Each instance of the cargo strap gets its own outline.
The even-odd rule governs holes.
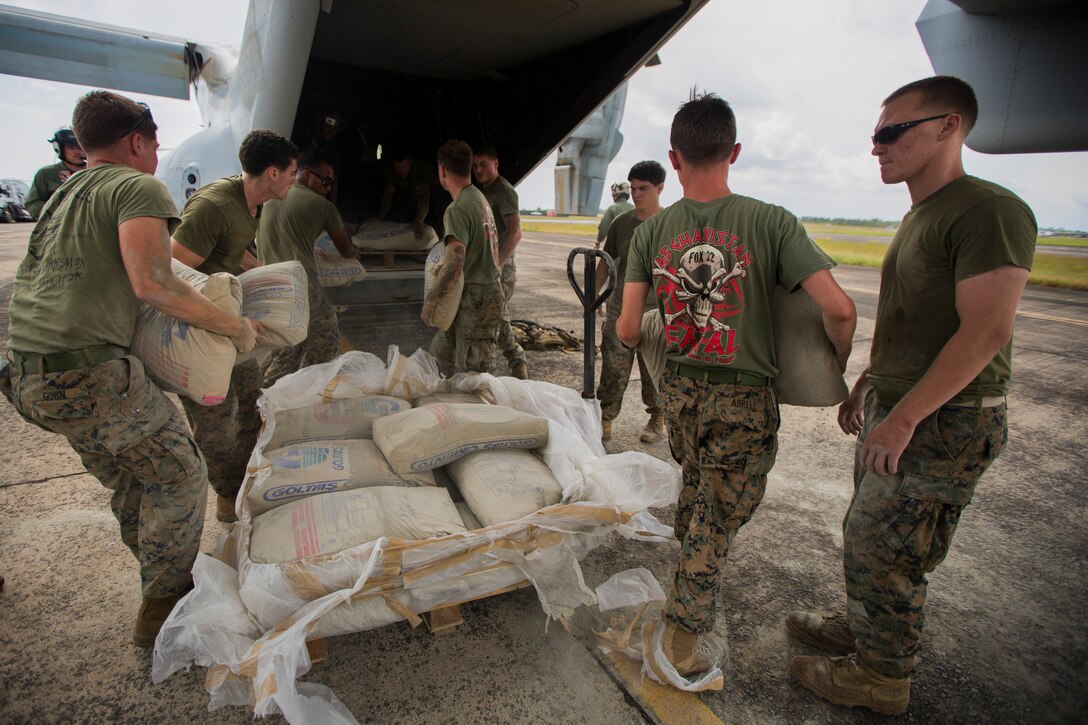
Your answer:
[[[13,371],[18,375],[56,373],[91,366],[121,358],[128,354],[126,349],[116,345],[104,344],[77,350],[49,354],[25,353],[14,350],[10,351]]]
[[[671,360],[666,360],[666,370],[688,378],[705,381],[714,384],[728,383],[764,387],[770,383],[768,378],[743,371],[739,371],[716,367],[701,367],[689,365]]]

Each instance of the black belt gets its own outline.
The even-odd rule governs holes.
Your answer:
[[[82,349],[50,354],[24,353],[14,350],[10,350],[13,371],[18,375],[56,373],[91,366],[121,358],[128,354],[125,348],[109,344],[104,344]]]
[[[666,369],[688,378],[709,382],[713,384],[730,383],[764,387],[769,384],[769,378],[746,372],[717,367],[702,367],[689,365],[671,360],[666,360]]]

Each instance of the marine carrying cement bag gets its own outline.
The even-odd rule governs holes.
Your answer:
[[[365,249],[383,251],[404,251],[417,252],[430,250],[439,240],[433,228],[424,224],[424,234],[418,238],[415,234],[412,224],[390,222],[378,220],[369,220],[360,224],[351,241],[355,246]]]
[[[848,389],[836,359],[835,350],[825,331],[820,308],[807,292],[801,288],[791,294],[780,286],[776,289],[774,331],[776,356],[779,372],[772,384],[780,403],[799,406],[820,407],[839,405],[848,395]]]
[[[268,451],[265,456],[270,469],[266,477],[258,474],[256,483],[249,490],[246,496],[254,516],[290,502],[316,494],[378,486],[393,486],[410,487],[435,485],[435,477],[428,471],[399,475],[393,472],[378,447],[370,440],[320,440]]]
[[[458,276],[446,294],[436,298],[433,302],[434,306],[430,317],[420,315],[425,323],[442,331],[448,330],[456,317],[461,297],[464,287],[464,274]],[[424,303],[430,302],[431,292],[437,277],[444,265],[450,263],[447,245],[436,245],[431,250],[426,260],[424,276]]]
[[[348,285],[366,278],[366,270],[357,258],[347,259],[341,255],[328,233],[322,233],[314,242],[314,252],[319,282],[325,288]]]
[[[388,487],[376,487],[356,490],[321,494],[281,506],[253,519],[248,555],[254,563],[276,563],[335,553],[358,546],[382,537],[418,540],[466,531],[461,518],[446,489],[430,487],[412,488]]]
[[[237,363],[252,359],[259,351],[268,351],[295,345],[305,340],[308,331],[309,309],[306,272],[300,262],[290,261],[256,267],[238,276],[243,292],[242,315],[262,324],[265,330],[254,351],[238,354]]]
[[[500,449],[471,453],[447,465],[447,469],[472,512],[484,527],[520,519],[547,506],[559,503],[562,497],[562,486],[548,467],[530,451],[517,449]]]
[[[376,419],[373,430],[374,440],[396,472],[400,473],[429,470],[446,464],[472,452],[505,448],[538,448],[546,444],[548,439],[548,423],[547,419],[499,405],[453,404],[435,404]]]
[[[228,391],[232,369],[238,352],[230,338],[183,323],[147,305],[142,305],[137,317],[135,331],[130,349],[143,363],[151,379],[162,389],[180,394],[202,405],[209,406],[221,403]],[[180,279],[190,285],[219,308],[234,315],[240,314],[242,306],[242,286],[234,276],[226,273],[217,273],[209,276],[190,268],[176,260],[172,260],[172,272]]]
[[[328,400],[297,409],[276,410],[273,435],[265,447],[272,449],[320,439],[360,439],[371,438],[373,422],[376,418],[410,409],[413,405],[405,400],[391,396],[372,395],[354,398]]]

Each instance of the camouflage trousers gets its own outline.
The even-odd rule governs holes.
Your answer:
[[[672,454],[682,468],[683,482],[677,505],[675,533],[682,546],[671,594],[664,611],[669,620],[699,635],[711,630],[715,623],[718,592],[730,545],[740,527],[751,518],[764,495],[768,473],[775,462],[780,417],[777,402],[771,387],[709,383],[666,371],[662,383],[662,398]]]
[[[261,368],[255,359],[234,366],[227,394],[223,402],[214,406],[203,406],[185,397],[181,399],[196,441],[207,462],[209,482],[218,495],[231,499],[235,498],[245,477],[246,468],[260,429],[260,417],[256,404],[263,378]]]
[[[856,457],[853,498],[844,521],[844,567],[848,600],[847,616],[862,661],[872,669],[887,676],[903,677],[913,670],[923,624],[928,574],[945,559],[962,511],[970,503],[977,481],[1007,443],[1006,405],[989,408],[943,407],[920,423],[900,459],[898,473],[883,477],[867,471]],[[865,422],[856,447],[859,453],[869,432],[886,418],[892,408],[878,404],[871,392],[866,402]]]
[[[306,366],[328,362],[338,355],[340,343],[340,335],[336,313],[325,291],[316,275],[308,275],[308,293],[310,314],[306,338],[302,343],[275,351],[271,356],[265,368],[263,387],[271,387],[277,380]]]
[[[119,524],[122,540],[139,562],[143,596],[161,598],[180,593],[192,586],[191,570],[199,549],[207,495],[207,472],[202,454],[188,433],[178,408],[146,377],[142,362],[131,355],[89,367],[54,373],[12,375],[12,401],[17,411],[32,424],[64,436],[79,455],[86,470],[112,491],[111,508]]]
[[[511,318],[508,309],[508,303],[513,294],[516,283],[516,265],[513,258],[502,268],[500,280],[504,297],[504,302],[501,322],[498,333],[497,344],[511,368],[518,363],[525,363],[526,359],[524,350],[517,341],[510,322]]]
[[[490,372],[493,352],[505,308],[502,289],[498,284],[481,284],[465,283],[457,314],[450,328],[445,331],[438,331],[430,343],[429,352],[437,358],[444,372]]]
[[[616,325],[621,309],[619,305],[609,304],[602,328],[601,351],[601,376],[596,395],[601,404],[603,420],[613,420],[618,417],[621,409],[624,395],[629,383],[634,360],[637,358],[640,375],[642,400],[648,413],[652,416],[661,413],[661,398],[642,357],[641,353],[623,346],[616,333]]]

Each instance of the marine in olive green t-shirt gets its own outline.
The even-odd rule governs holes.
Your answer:
[[[344,228],[342,219],[335,205],[322,195],[302,184],[296,183],[291,186],[285,201],[271,200],[264,203],[257,234],[257,244],[258,258],[262,264],[268,264],[296,260],[302,264],[312,281],[317,279],[317,266],[314,250],[314,242],[323,231],[331,234]]]
[[[132,288],[121,254],[118,227],[125,221],[143,217],[164,218],[170,230],[178,225],[178,213],[164,184],[152,176],[126,166],[109,164],[80,171],[60,187],[31,233],[27,254],[17,270],[10,309],[10,347],[20,352],[49,354],[107,344],[130,347],[140,303]]]
[[[236,275],[242,272],[241,262],[247,245],[255,239],[261,214],[261,206],[257,210],[257,217],[250,213],[241,175],[216,180],[206,185],[193,194],[186,203],[181,216],[181,224],[173,234],[173,239],[205,260],[197,269],[206,274],[225,272]]]
[[[76,172],[71,171],[62,160],[56,163],[43,167],[36,172],[25,199],[25,208],[34,218],[38,219],[44,206],[60,186]]]
[[[993,183],[969,175],[953,181],[912,207],[903,219],[882,264],[880,290],[868,378],[880,403],[892,407],[918,382],[961,323],[955,308],[957,283],[1008,264],[1031,269],[1038,230],[1031,210],[1017,195]],[[949,402],[963,402],[989,396],[1006,396],[1011,375],[1012,337],[975,379]]]
[[[498,247],[500,251],[505,249],[509,236],[509,229],[504,218],[512,214],[519,214],[519,199],[516,190],[503,176],[499,175],[488,186],[478,186],[491,208],[498,235]]]
[[[700,367],[722,367],[772,378],[778,374],[773,335],[773,309],[776,285],[793,292],[804,279],[819,271],[834,268],[834,262],[811,241],[797,217],[780,207],[735,194],[708,203],[682,199],[649,219],[636,230],[628,254],[626,281],[651,283],[665,323],[667,359]]]
[[[597,239],[598,243],[602,242],[605,238],[612,222],[618,215],[634,209],[634,204],[629,201],[619,201],[609,206],[604,213],[598,227]]]
[[[616,288],[608,300],[607,306],[618,314],[622,307],[622,300],[629,248],[636,229],[644,222],[637,217],[636,211],[632,209],[617,216],[611,223],[602,249],[612,257],[615,265],[617,276]],[[654,293],[652,289],[648,292],[646,303],[646,310],[652,309],[656,304]]]
[[[498,255],[498,238],[496,225],[492,211],[483,194],[475,186],[469,185],[460,191],[456,198],[446,209],[444,219],[446,238],[453,237],[465,245],[464,280],[466,284],[485,284],[498,283],[499,278]]]

